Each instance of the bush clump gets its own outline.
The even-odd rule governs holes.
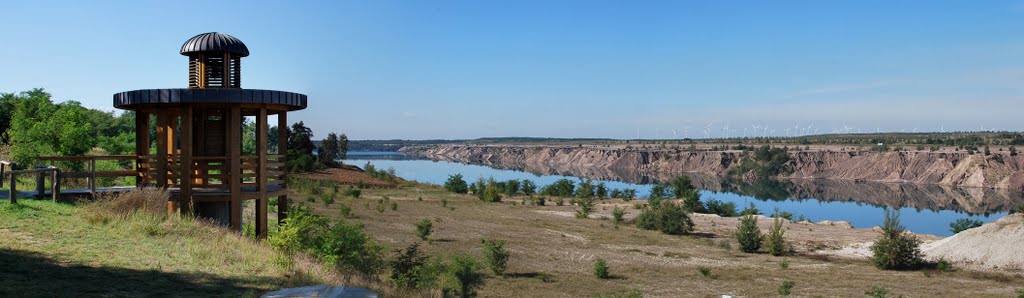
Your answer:
[[[792,280],[787,280],[782,283],[778,289],[778,291],[779,295],[783,296],[787,296],[791,294],[791,291],[795,284]]]
[[[979,220],[973,219],[975,220],[965,218],[961,218],[951,223],[950,224],[951,231],[956,234],[965,230],[982,226],[983,222]]]
[[[482,240],[481,241],[483,248],[486,262],[488,266],[494,274],[499,276],[503,275],[507,268],[507,264],[511,253],[504,248],[505,242],[504,240]]]
[[[595,261],[594,272],[594,276],[600,279],[606,279],[610,277],[609,271],[609,267],[607,263],[604,259],[599,258]]]
[[[740,218],[740,224],[737,229],[736,234],[736,238],[740,245],[740,250],[749,253],[755,253],[760,249],[764,237],[758,227],[757,218],[752,215],[745,215]]]
[[[361,194],[361,189],[362,188],[349,186],[345,191],[345,195],[355,198],[359,198]]]
[[[774,256],[780,256],[786,253],[786,244],[784,238],[784,232],[783,226],[784,220],[780,217],[774,217],[773,220],[773,224],[769,232],[767,239],[767,244],[769,253]]]
[[[905,231],[904,227],[900,224],[898,211],[893,211],[886,207],[882,236],[870,247],[873,254],[872,261],[877,268],[885,270],[902,270],[915,269],[923,264],[922,254],[920,248],[921,241]]]
[[[362,226],[358,224],[349,224],[342,221],[338,221],[332,225],[332,221],[326,217],[311,214],[303,208],[293,208],[276,233],[270,236],[268,240],[271,245],[286,252],[304,252],[338,268],[353,270],[366,274],[378,273],[384,264],[383,248],[364,232]]]
[[[688,215],[688,212],[681,207],[674,204],[666,203],[660,203],[646,208],[639,214],[635,220],[637,227],[647,230],[658,230],[666,234],[673,235],[682,235],[692,231],[694,225]]]
[[[620,224],[623,220],[624,215],[626,210],[617,206],[615,207],[614,207],[611,213],[612,215],[614,224],[616,225]]]
[[[468,185],[461,174],[455,174],[450,176],[444,184],[444,188],[449,191],[455,193],[464,194],[468,192]]]
[[[591,197],[581,197],[583,198],[578,198],[574,200],[579,209],[576,210],[575,217],[581,219],[585,219],[589,217],[593,210],[594,206],[594,199]]]
[[[429,218],[425,218],[416,225],[417,232],[417,236],[419,236],[423,240],[428,240],[432,232],[432,222]]]
[[[705,202],[705,210],[709,213],[718,215],[722,217],[736,217],[738,214],[736,204],[731,202],[724,202],[716,199],[712,199]]]

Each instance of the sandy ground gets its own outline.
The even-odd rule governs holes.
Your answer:
[[[876,285],[888,289],[890,295],[963,297],[972,296],[1011,296],[1024,286],[1024,277],[1020,273],[985,270],[981,267],[959,267],[954,271],[884,271],[876,269],[866,260],[870,243],[880,235],[880,228],[853,229],[846,222],[785,222],[786,240],[794,252],[786,257],[776,257],[763,253],[751,254],[739,252],[733,235],[739,220],[707,214],[691,214],[696,230],[687,236],[674,236],[638,229],[631,222],[641,211],[634,207],[637,201],[625,202],[615,199],[599,201],[589,219],[576,219],[573,205],[556,206],[549,197],[547,206],[524,205],[525,197],[503,198],[502,203],[483,203],[473,196],[450,193],[437,186],[401,183],[394,187],[365,189],[361,198],[341,197],[331,206],[320,200],[310,204],[317,213],[337,217],[339,203],[351,207],[353,214],[348,220],[364,224],[367,231],[391,251],[419,241],[425,253],[432,256],[462,254],[482,258],[480,239],[503,239],[512,253],[508,274],[499,277],[489,273],[480,297],[587,297],[617,295],[637,290],[645,297],[719,297],[724,294],[739,297],[758,297],[775,296],[782,281],[795,281],[794,296],[859,297]],[[312,175],[322,179],[370,182],[372,178],[360,172],[337,170]],[[426,243],[415,236],[416,224],[425,218],[434,221],[434,232]],[[593,278],[593,265],[597,258],[606,260],[611,267],[612,279]],[[1024,239],[1011,238],[998,254],[1020,255],[1014,250]],[[610,219],[614,206],[626,210],[625,223],[616,226]],[[397,210],[378,210],[375,206],[384,199],[397,202]],[[930,244],[955,241],[928,235],[916,235]],[[771,225],[771,218],[759,217],[759,226],[765,233]],[[308,201],[307,195],[297,193],[292,196],[298,201]],[[712,272],[706,276],[700,273],[704,268]]]
[[[727,294],[736,297],[764,297],[778,295],[779,284],[790,279],[796,283],[794,296],[858,297],[875,286],[886,287],[892,296],[1008,296],[1024,286],[1024,278],[1010,275],[982,275],[969,271],[934,273],[882,271],[861,260],[843,259],[817,253],[826,249],[838,249],[877,238],[878,232],[871,229],[853,229],[842,223],[785,223],[786,238],[796,252],[787,257],[776,257],[763,253],[751,254],[739,252],[733,236],[738,219],[699,214],[692,215],[697,231],[687,236],[674,236],[639,229],[627,222],[639,213],[631,201],[607,200],[599,203],[590,219],[574,218],[575,205],[555,206],[549,199],[547,207],[522,205],[523,197],[504,198],[502,203],[485,203],[470,195],[453,194],[433,186],[402,185],[397,187],[365,189],[361,198],[340,197],[333,205],[325,205],[322,200],[310,204],[318,213],[338,217],[339,204],[350,206],[354,214],[347,220],[364,224],[368,232],[391,251],[419,241],[423,251],[432,256],[463,254],[481,258],[480,239],[503,239],[512,254],[507,275],[499,276],[488,273],[480,297],[591,297],[637,290],[646,297],[720,297]],[[416,224],[425,218],[434,221],[434,232],[426,243],[416,236]],[[612,279],[598,279],[593,276],[594,261],[599,258],[606,260],[611,267]],[[613,206],[627,208],[626,222],[617,226],[610,219]],[[397,203],[397,210],[378,211],[374,206],[386,198]],[[767,232],[771,219],[761,217],[758,227]],[[295,200],[306,201],[304,194],[294,194]],[[710,275],[700,274],[701,268],[709,269]]]
[[[995,222],[961,232],[955,235],[923,245],[922,249],[929,259],[935,260],[942,258],[962,267],[997,270],[1024,273],[1024,221],[1024,214],[1011,214]]]

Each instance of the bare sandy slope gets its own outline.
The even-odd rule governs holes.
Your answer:
[[[939,238],[928,235],[915,235],[924,242],[921,248],[927,260],[936,261],[943,259],[952,263],[958,268],[967,268],[977,270],[1003,272],[1018,274],[1024,273],[1024,250],[1021,246],[1024,242],[1024,214],[1011,214],[995,222],[986,224],[980,227],[967,230],[946,238]],[[815,252],[820,254],[853,259],[867,259],[871,257],[870,247],[873,243],[873,239],[865,242],[849,242],[838,247],[830,247],[826,246]]]
[[[942,258],[960,266],[981,269],[991,269],[1003,271],[1009,271],[1024,272],[1024,229],[1024,214],[1011,214],[997,221],[975,228],[964,231],[950,237],[925,244],[922,249],[929,259],[935,260]]]

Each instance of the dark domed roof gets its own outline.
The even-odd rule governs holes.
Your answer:
[[[230,35],[216,32],[210,32],[197,35],[191,38],[181,46],[180,54],[187,56],[192,53],[203,52],[227,52],[237,54],[242,57],[248,56],[249,52],[246,46],[238,39]]]

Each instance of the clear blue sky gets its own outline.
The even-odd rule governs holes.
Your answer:
[[[1024,130],[1024,1],[443,1],[278,1],[256,2],[206,1],[4,1],[0,29],[5,44],[0,48],[0,93],[45,87],[59,100],[77,100],[92,108],[111,109],[111,94],[130,89],[186,87],[186,59],[177,52],[182,43],[195,34],[216,31],[236,36],[247,44],[252,54],[243,60],[243,87],[295,91],[309,95],[309,108],[290,117],[308,123],[319,138],[329,131],[344,132],[354,139],[413,138],[470,138],[495,136],[600,137],[622,138],[672,136],[672,129],[697,137],[711,120],[713,136],[722,134],[722,124],[730,124],[735,136],[752,125],[767,126],[777,134],[794,124],[825,132],[844,126],[869,131],[980,129]]]

